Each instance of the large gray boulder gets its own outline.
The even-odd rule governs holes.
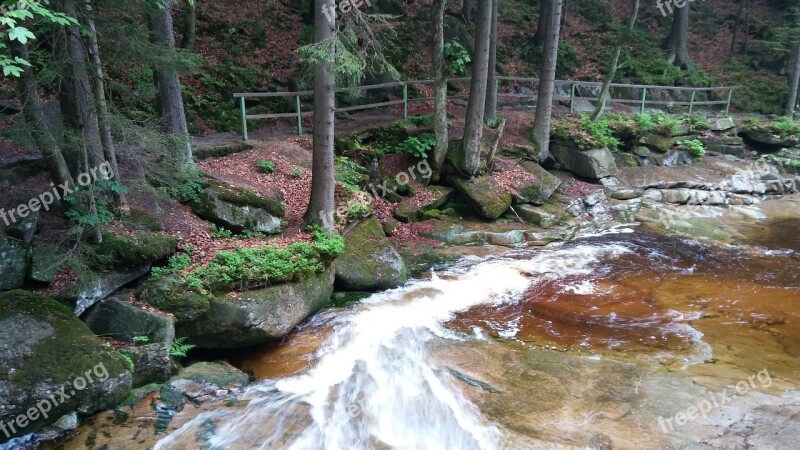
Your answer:
[[[178,336],[187,337],[191,343],[203,348],[237,348],[253,346],[278,339],[288,334],[302,321],[320,309],[328,303],[333,291],[334,274],[332,270],[327,270],[301,281],[283,284],[263,289],[210,298],[208,309],[195,320],[177,323],[176,332]]]
[[[577,149],[561,143],[554,142],[551,146],[551,151],[555,159],[568,170],[583,178],[592,179],[599,179],[615,175],[617,168],[613,154],[606,148],[585,151]]]
[[[20,288],[24,282],[30,258],[30,254],[28,246],[22,241],[16,239],[0,237],[0,290],[6,290]]]
[[[472,207],[482,218],[493,220],[498,218],[509,209],[513,200],[511,194],[507,192],[495,182],[492,178],[483,176],[469,180],[459,177],[452,177],[449,179],[459,193]]]
[[[131,387],[131,375],[125,362],[118,353],[106,347],[69,309],[52,299],[25,291],[17,290],[0,294],[0,382],[0,423],[15,425],[10,434],[17,436],[37,430],[75,409],[81,414],[86,415],[115,406],[126,397]],[[6,435],[0,432],[0,442],[6,440]]]
[[[174,339],[175,335],[174,319],[168,316],[149,311],[116,297],[111,297],[93,306],[85,315],[83,319],[86,324],[95,334],[112,337],[116,340],[124,342],[133,342],[135,337],[146,336],[149,343],[159,343],[170,345]]]
[[[362,221],[344,236],[345,246],[345,252],[334,263],[336,274],[336,285],[339,289],[349,291],[374,291],[388,289],[402,285],[407,280],[408,270],[402,258],[385,235],[380,224],[376,218],[371,217]]]
[[[9,236],[22,240],[27,244],[31,243],[38,228],[39,215],[39,211],[30,210],[25,217],[20,218],[6,227],[6,231]]]
[[[535,162],[527,160],[523,160],[519,164],[522,168],[536,176],[537,180],[535,184],[525,187],[518,192],[519,199],[526,203],[532,203],[536,205],[542,205],[547,202],[554,192],[560,187],[562,183],[561,179],[550,173]]]
[[[246,189],[222,185],[217,183],[212,183],[201,192],[196,200],[190,202],[190,206],[197,215],[218,225],[235,232],[253,231],[268,234],[276,234],[281,232],[282,223],[281,219],[285,214],[280,199],[270,199],[264,198]]]

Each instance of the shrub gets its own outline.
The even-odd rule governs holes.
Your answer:
[[[336,159],[337,166],[335,174],[335,180],[343,185],[353,192],[357,192],[361,191],[361,186],[363,175],[368,173],[367,169],[346,157],[343,156]]]
[[[641,133],[647,133],[658,132],[667,136],[672,136],[677,130],[681,123],[681,120],[663,112],[659,111],[640,114],[637,117],[637,122]]]
[[[679,119],[681,123],[690,125],[692,132],[699,132],[707,130],[710,126],[710,122],[704,115],[698,114],[686,114]]]
[[[302,176],[304,174],[304,170],[300,168],[295,168],[291,170],[290,169],[289,175],[294,178],[298,178]]]
[[[275,164],[271,161],[263,159],[258,161],[257,166],[260,171],[265,174],[270,174],[274,172],[275,168]]]
[[[186,343],[186,337],[179,337],[175,338],[170,347],[169,353],[172,357],[177,358],[181,358],[186,357],[187,353],[192,349],[196,347],[194,344],[190,344]]]
[[[165,267],[152,267],[151,272],[154,277],[161,277],[178,272],[188,267],[191,263],[191,257],[187,254],[178,254],[171,257]]]
[[[771,121],[768,126],[770,130],[784,137],[800,133],[800,122],[793,120],[788,117],[780,117]]]
[[[619,119],[615,116],[603,116],[597,121],[592,121],[587,115],[569,115],[561,119],[554,121],[552,127],[552,133],[554,137],[574,144],[581,149],[592,149],[605,147],[614,150],[619,146],[620,142],[614,134],[612,127],[612,123]]]
[[[689,140],[683,140],[676,142],[680,145],[686,148],[693,156],[697,158],[701,158],[705,156],[705,148],[703,142],[697,139],[693,139]]]
[[[434,134],[429,133],[425,133],[417,137],[409,137],[398,145],[396,149],[398,153],[404,153],[409,154],[416,158],[424,159],[428,157],[428,152],[436,146],[436,139]]]

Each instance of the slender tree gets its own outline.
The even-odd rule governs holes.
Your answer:
[[[540,0],[538,24],[537,29],[532,40],[534,46],[540,46],[544,44],[546,35],[549,29],[550,19],[552,17],[554,0]]]
[[[433,156],[433,164],[434,178],[438,178],[445,160],[448,147],[447,102],[447,85],[444,67],[444,14],[447,0],[433,0],[432,6],[433,44],[433,64],[434,90],[434,128],[436,139],[436,145]]]
[[[181,47],[192,52],[196,36],[196,31],[197,1],[199,0],[195,0],[189,3],[186,15],[185,23],[182,40]]]
[[[793,36],[794,40],[792,47],[791,57],[792,69],[789,74],[789,96],[785,108],[785,116],[793,118],[796,109],[798,98],[798,88],[800,84],[800,33],[797,29],[798,16],[800,16],[800,0],[797,7],[792,10],[792,15],[795,16],[791,22],[796,25],[790,28],[790,32]]]
[[[476,19],[477,26],[470,93],[465,122],[465,126],[462,147],[462,153],[459,159],[459,168],[465,175],[474,176],[478,171],[480,164],[480,155],[483,132],[483,125],[488,73],[491,8],[492,0],[478,0],[478,9]]]
[[[111,128],[111,116],[105,94],[104,72],[100,54],[95,24],[92,12],[91,0],[86,0],[84,19],[88,29],[89,52],[93,68],[92,86],[96,103],[101,142],[106,161],[110,164],[117,182],[121,182],[121,176],[118,166],[116,151]],[[123,191],[119,190],[115,192],[119,212],[126,214],[130,210],[126,195]]]
[[[157,104],[164,130],[177,138],[177,156],[179,168],[193,165],[191,143],[185,115],[184,105],[181,93],[181,85],[174,59],[175,53],[175,40],[173,30],[173,21],[171,9],[171,4],[169,0],[157,0],[156,5],[148,8],[147,19],[151,42],[163,49],[168,57],[163,59],[154,70],[154,81],[157,92]]]
[[[604,80],[597,106],[591,117],[595,121],[601,116],[605,108],[609,95],[611,85],[616,73],[621,52],[633,30],[637,17],[640,4],[640,0],[632,0],[632,10],[626,27],[620,34],[609,69]]]
[[[304,217],[308,224],[317,224],[330,231],[334,229],[333,215],[334,211],[335,168],[334,163],[334,110],[335,106],[333,65],[336,55],[328,55],[328,57],[317,61],[314,68],[313,136],[312,183],[310,203]],[[333,38],[335,31],[335,16],[326,12],[334,9],[335,0],[315,0],[314,26],[316,43],[320,44]],[[330,45],[330,51],[334,53],[334,47]]]
[[[485,108],[485,121],[495,127],[497,120],[497,105],[498,101],[497,94],[497,73],[496,69],[497,63],[496,53],[497,49],[498,8],[499,0],[491,0],[492,5],[491,20],[491,26],[489,44],[488,69]]]
[[[545,38],[542,64],[540,72],[540,78],[536,111],[531,136],[538,154],[534,155],[541,162],[549,156],[550,129],[552,110],[552,105],[555,87],[555,79],[563,0],[553,0],[552,14],[548,26],[549,30]]]
[[[688,36],[690,7],[691,3],[687,2],[683,7],[677,8],[673,14],[673,19],[670,33],[665,41],[666,59],[683,70],[695,71],[695,67],[688,49]]]
[[[461,13],[466,24],[469,24],[471,21],[471,4],[472,0],[462,0],[462,4]]]

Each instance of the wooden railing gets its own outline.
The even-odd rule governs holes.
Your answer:
[[[690,114],[696,106],[725,105],[725,114],[729,115],[733,91],[738,87],[687,87],[623,84],[612,83],[611,88],[628,88],[637,90],[641,89],[641,97],[636,99],[617,99],[609,98],[608,102],[639,105],[641,113],[645,111],[647,105],[660,105],[687,106]],[[312,111],[301,111],[301,98],[313,95],[314,91],[298,91],[294,92],[234,93],[234,98],[240,99],[240,108],[243,140],[248,140],[247,120],[290,118],[296,118],[298,135],[303,135],[302,117],[312,115]],[[409,86],[434,84],[434,80],[416,80],[410,81],[393,82],[337,89],[336,92],[349,92],[388,88],[402,87],[402,99],[375,103],[336,108],[336,112],[345,112],[398,105],[403,104],[403,117],[408,118],[408,107],[410,103],[431,101],[434,97],[419,97],[409,98]],[[271,97],[295,97],[295,111],[290,113],[247,114],[246,98],[268,98]],[[569,100],[570,113],[574,111],[576,100],[598,100],[598,97],[581,97],[577,95],[578,87],[592,87],[599,88],[603,84],[598,82],[556,80],[556,86],[569,88],[570,95],[555,95],[553,100]],[[499,98],[535,99],[539,95],[535,93],[524,93],[500,92],[500,81],[523,82],[537,88],[538,80],[534,78],[499,76],[495,89]],[[647,100],[648,92],[653,90],[691,92],[689,101],[679,101]],[[697,92],[727,92],[726,100],[696,101]],[[447,99],[460,98],[468,98],[468,94],[447,95]],[[469,78],[448,79],[448,82],[469,82]]]

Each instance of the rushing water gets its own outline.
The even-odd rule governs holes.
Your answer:
[[[513,251],[498,257],[468,257],[447,270],[397,289],[372,295],[354,306],[323,311],[282,342],[237,362],[260,379],[234,402],[217,402],[183,411],[166,433],[143,439],[141,424],[123,447],[170,449],[456,449],[553,448],[518,443],[532,436],[550,443],[569,433],[566,442],[586,442],[578,446],[600,448],[611,442],[603,433],[641,444],[669,448],[641,431],[642,421],[624,411],[669,402],[671,381],[653,380],[648,400],[639,399],[639,384],[662,365],[672,371],[723,380],[769,367],[774,376],[787,380],[800,378],[800,256],[795,252],[712,247],[688,240],[620,231],[586,238],[559,247]],[[624,364],[601,366],[606,357],[643,361],[651,368],[639,373]],[[531,349],[547,347],[569,352],[530,353],[492,344],[497,340]],[[600,424],[590,433],[591,421],[617,414],[618,422]],[[84,441],[97,441],[93,430]],[[105,434],[124,434],[119,427]]]

